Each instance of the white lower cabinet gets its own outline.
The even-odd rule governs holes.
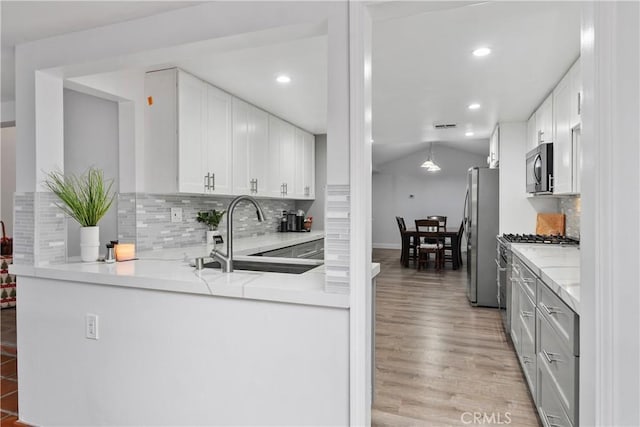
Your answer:
[[[533,274],[515,254],[512,261],[512,279],[511,337],[530,391],[543,424],[547,427],[573,427],[579,425],[578,413],[579,393],[579,316],[574,312],[541,280],[537,279],[533,288],[534,298],[531,298],[531,281],[524,282]]]

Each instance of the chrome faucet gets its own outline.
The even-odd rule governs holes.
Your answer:
[[[256,212],[258,221],[262,222],[266,219],[264,213],[258,202],[253,197],[245,195],[241,195],[232,200],[227,210],[226,251],[226,256],[219,252],[214,248],[211,253],[210,256],[219,262],[223,272],[233,272],[233,235],[232,231],[233,217],[234,210],[238,203],[245,200],[252,203],[256,208]]]

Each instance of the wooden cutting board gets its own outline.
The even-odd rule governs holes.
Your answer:
[[[558,213],[538,213],[537,217],[536,234],[547,235],[565,235],[565,215]]]

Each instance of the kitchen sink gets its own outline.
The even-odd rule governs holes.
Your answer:
[[[277,262],[260,262],[244,260],[233,260],[233,270],[255,271],[294,274],[301,274],[319,266],[318,264],[291,263]],[[216,261],[214,262],[204,263],[204,268],[220,268],[220,263]]]

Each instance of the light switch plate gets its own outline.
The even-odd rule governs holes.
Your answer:
[[[183,212],[182,208],[171,208],[171,222],[174,223],[181,223],[183,220]]]

